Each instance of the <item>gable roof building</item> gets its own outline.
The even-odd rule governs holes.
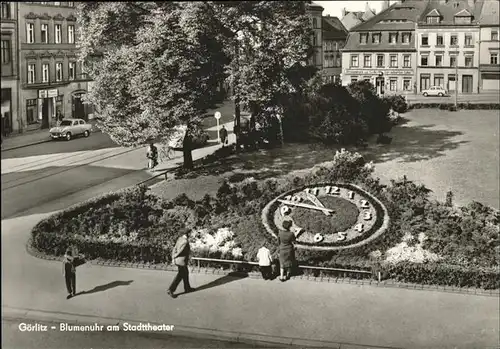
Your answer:
[[[370,8],[368,2],[366,2],[365,9],[364,11],[348,11],[345,7],[342,11],[342,17],[341,21],[345,28],[348,30],[364,22],[365,22],[371,18],[376,15],[376,11]]]
[[[499,39],[500,29],[500,0],[490,0],[484,1],[481,12],[478,19],[480,28],[479,61],[479,88],[480,92],[489,91],[493,91],[497,93],[500,91],[500,43]]]

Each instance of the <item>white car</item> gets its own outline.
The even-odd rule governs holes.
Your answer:
[[[440,97],[445,96],[447,95],[447,91],[442,87],[438,86],[433,86],[429,88],[422,91],[423,96],[427,97],[428,96],[438,96]]]
[[[51,128],[49,132],[52,139],[64,139],[68,141],[77,136],[82,135],[85,137],[89,136],[93,125],[87,123],[81,119],[64,119],[60,122],[59,126]]]

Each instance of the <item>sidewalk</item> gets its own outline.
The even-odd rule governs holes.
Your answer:
[[[37,130],[29,131],[19,134],[12,134],[6,137],[3,137],[2,140],[1,151],[5,151],[42,143],[49,142],[51,141],[48,129],[39,129]]]

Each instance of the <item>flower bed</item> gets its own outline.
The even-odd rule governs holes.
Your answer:
[[[288,191],[317,183],[351,183],[359,186],[379,199],[386,207],[392,220],[387,231],[367,244],[347,250],[329,251],[297,250],[297,258],[301,264],[352,269],[371,270],[398,281],[467,287],[498,288],[498,257],[500,250],[499,228],[500,216],[498,210],[476,203],[460,208],[430,200],[428,189],[403,178],[384,186],[372,177],[373,166],[366,163],[360,155],[347,152],[338,152],[332,161],[316,166],[301,176],[292,174],[276,179],[261,181],[246,179],[236,185],[224,181],[215,196],[206,196],[196,202],[183,194],[174,199],[157,197],[142,186],[107,194],[61,211],[39,222],[32,230],[32,247],[45,254],[60,256],[68,246],[75,246],[90,259],[104,259],[134,262],[164,263],[169,261],[172,247],[181,228],[187,227],[193,230],[191,240],[194,256],[232,259],[255,260],[257,251],[265,242],[270,244],[272,254],[277,255],[276,239],[267,232],[261,220],[262,210],[271,200]]]

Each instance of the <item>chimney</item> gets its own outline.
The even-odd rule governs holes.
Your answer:
[[[390,1],[389,0],[385,0],[384,2],[383,0],[383,4],[382,7],[381,12],[387,9],[387,7],[388,9],[390,5]]]
[[[347,13],[347,12],[346,8],[343,8],[342,11],[342,17],[345,17]]]
[[[371,10],[369,6],[369,3],[367,2],[366,1],[365,12],[370,12]]]

